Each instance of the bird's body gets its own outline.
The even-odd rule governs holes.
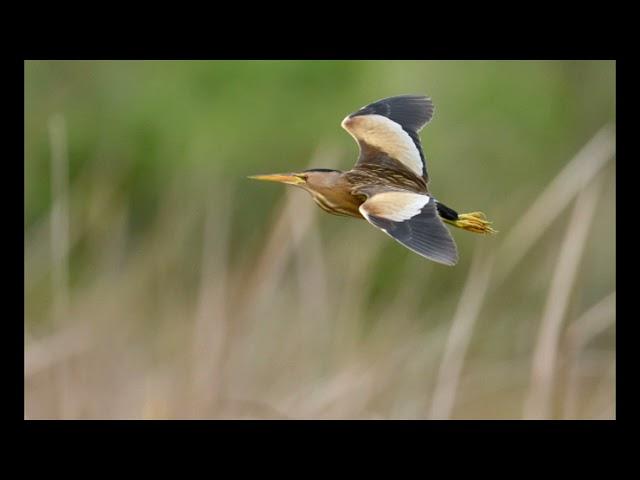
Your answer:
[[[384,99],[366,106],[345,118],[341,124],[356,140],[360,148],[360,157],[352,170],[344,171],[318,168],[295,173],[251,176],[255,179],[281,182],[301,187],[309,192],[317,204],[328,213],[365,219],[416,253],[443,264],[452,265],[457,262],[457,248],[442,220],[463,229],[477,233],[493,233],[489,223],[480,211],[461,215],[435,200],[428,191],[428,178],[425,158],[418,131],[431,120],[434,109],[431,99],[421,96],[405,95]]]
[[[324,170],[316,169],[303,172],[313,176],[313,172],[322,172],[323,181],[315,183],[313,188],[306,188],[316,203],[324,210],[331,214],[354,217],[363,219],[365,218],[359,208],[374,192],[398,190],[427,194],[426,184],[420,179],[408,173],[382,166],[364,165],[364,166],[343,172],[336,170]],[[305,184],[300,186],[305,189]]]

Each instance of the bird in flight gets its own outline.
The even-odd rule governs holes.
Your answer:
[[[495,233],[482,211],[459,214],[433,197],[427,187],[429,181],[424,154],[418,132],[433,118],[434,104],[427,96],[401,95],[376,101],[347,116],[340,125],[358,142],[360,153],[354,168],[348,171],[320,168],[315,168],[298,172],[251,176],[252,179],[278,182],[301,187],[310,193],[316,203],[324,210],[332,214],[363,218],[409,249],[430,260],[450,266],[457,264],[458,256],[456,244],[443,222],[474,233]]]

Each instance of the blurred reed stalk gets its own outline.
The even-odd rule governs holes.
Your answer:
[[[96,230],[108,223],[115,216],[120,216],[124,214],[121,203],[123,200],[121,195],[117,190],[125,174],[121,167],[105,166],[98,162],[90,162],[82,166],[75,176],[73,187],[69,187],[66,202],[68,206],[68,218],[77,218],[82,214],[81,210],[87,205],[91,207],[91,213],[86,222],[81,222],[68,231],[67,249],[68,255],[79,242]],[[46,215],[36,221],[25,233],[25,251],[28,255],[25,262],[25,290],[28,291],[38,284],[51,270],[51,235],[56,209],[52,207]]]
[[[228,248],[232,207],[231,194],[227,189],[219,187],[216,202],[211,201],[207,202],[204,222],[201,264],[201,274],[193,334],[192,350],[193,374],[192,383],[194,404],[192,408],[196,412],[205,412],[216,408],[219,401],[224,380],[224,360],[225,348],[228,343],[227,334],[228,311],[227,296]],[[214,209],[214,203],[218,208]]]
[[[566,392],[564,400],[563,413],[564,418],[570,419],[579,418],[578,401],[580,395],[581,365],[580,361],[582,352],[589,342],[610,328],[615,325],[616,311],[616,292],[614,291],[591,307],[569,326],[566,336],[567,340],[567,356],[570,363],[568,375]]]
[[[429,415],[430,419],[449,419],[455,404],[455,400],[466,353],[473,334],[473,329],[485,299],[494,262],[494,254],[487,255],[483,248],[478,248],[475,253],[473,261],[462,293],[458,302],[447,340],[435,387]]]
[[[51,260],[52,322],[58,328],[65,324],[69,311],[69,269],[68,264],[69,242],[69,175],[66,126],[64,117],[59,113],[50,118],[48,125],[51,155],[51,222],[50,226]],[[69,369],[61,368],[54,372],[55,383],[59,393],[59,405],[61,417],[68,418],[75,409],[75,400],[71,392],[72,378]]]
[[[552,401],[554,377],[562,323],[565,316],[590,228],[594,217],[601,190],[602,179],[597,179],[591,186],[587,185],[577,198],[558,257],[542,318],[540,328],[533,355],[530,385],[524,407],[523,417],[529,419],[547,419],[552,417]]]
[[[604,125],[561,171],[538,197],[509,232],[501,245],[501,262],[496,272],[495,287],[501,285],[527,253],[551,225],[556,218],[560,216],[573,199],[586,187],[615,155],[615,138],[614,125]]]
[[[25,360],[24,375],[26,380],[34,375],[81,353],[89,351],[94,345],[93,344],[90,329],[86,326],[77,327],[77,325],[55,333],[41,340],[29,339],[28,349],[25,349]]]
[[[49,134],[51,154],[51,201],[52,205],[50,231],[51,253],[51,276],[53,300],[52,305],[52,316],[55,322],[63,321],[68,312],[69,304],[69,272],[67,259],[69,246],[69,205],[68,162],[66,132],[66,127],[64,118],[60,113],[49,119]]]
[[[300,318],[308,317],[306,325],[318,325],[325,324],[328,320],[328,313],[329,297],[327,291],[327,280],[321,235],[317,227],[317,222],[312,222],[308,227],[301,229],[296,217],[292,217],[290,222],[292,244],[296,246],[295,250],[296,258],[296,268],[300,297]],[[303,243],[306,234],[307,241]]]

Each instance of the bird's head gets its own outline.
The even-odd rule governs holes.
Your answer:
[[[249,178],[259,180],[277,182],[301,187],[312,192],[316,192],[333,186],[342,172],[338,170],[319,168],[315,169],[310,169],[298,172],[249,176]]]

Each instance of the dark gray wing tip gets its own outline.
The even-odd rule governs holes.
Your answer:
[[[416,216],[401,222],[395,222],[391,220],[371,215],[368,220],[377,227],[382,229],[400,243],[422,256],[436,262],[449,266],[454,266],[458,260],[458,254],[456,245],[447,228],[439,217],[434,202],[430,201]]]
[[[418,132],[432,119],[435,108],[430,97],[422,95],[413,95],[409,94],[385,98],[372,103],[351,114],[351,117],[355,116],[375,114],[384,116],[401,125],[406,131],[413,132]]]

